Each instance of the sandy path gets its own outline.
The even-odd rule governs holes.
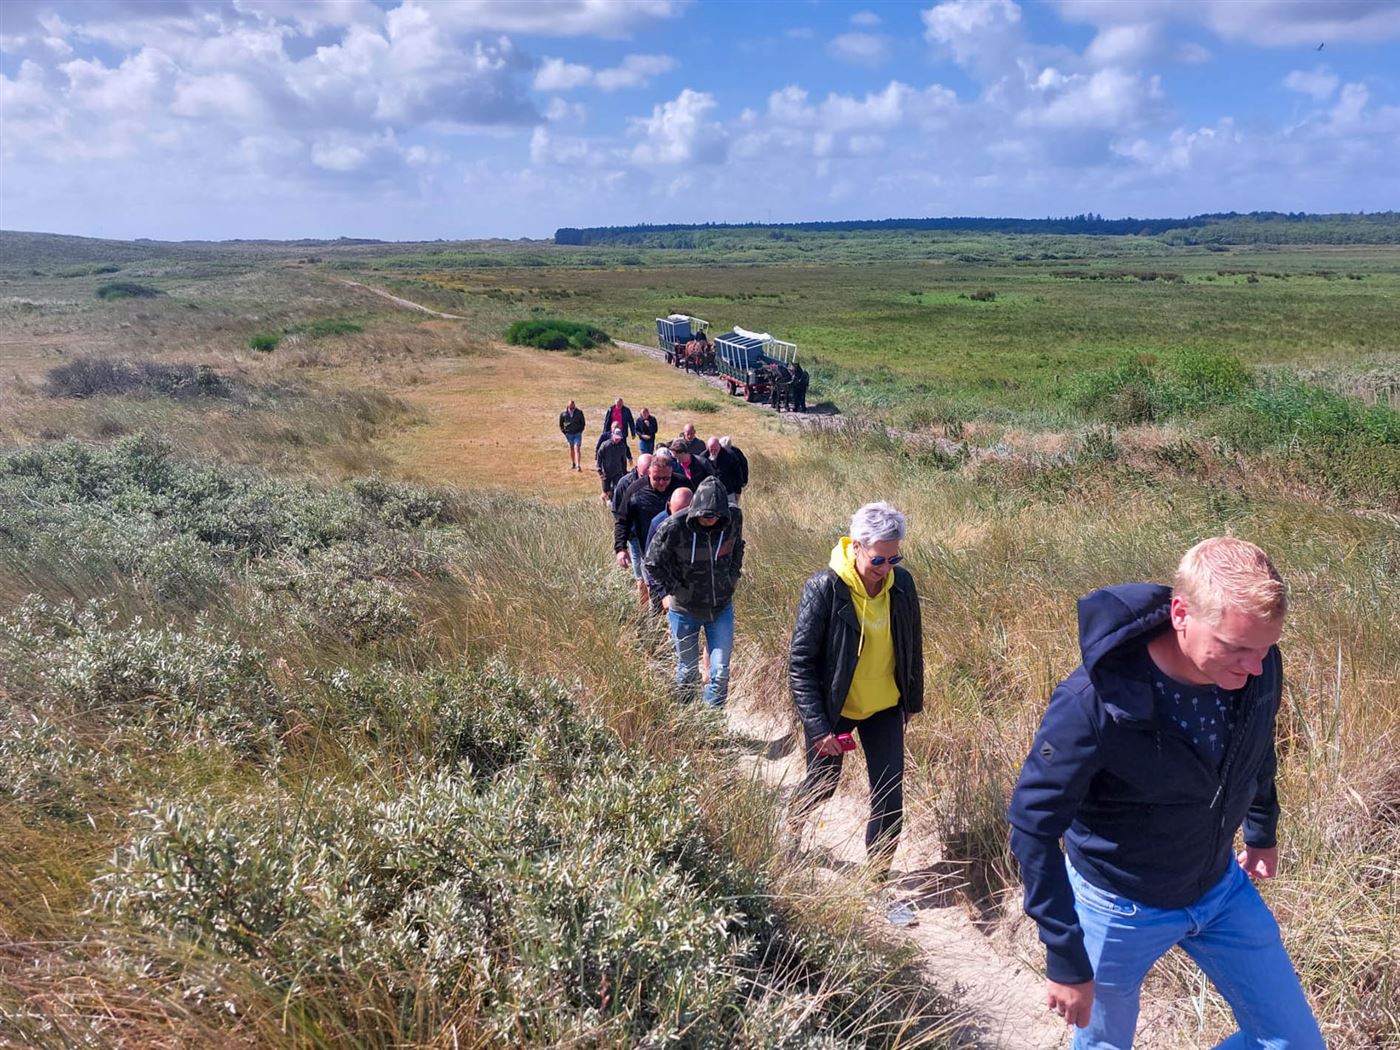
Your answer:
[[[939,858],[928,843],[907,838],[899,850],[893,873],[911,899],[918,901],[919,923],[900,933],[918,947],[929,982],[968,1011],[958,1045],[979,1050],[1055,1050],[1069,1043],[1066,1026],[1043,1006],[1043,978],[1004,953],[977,926],[962,903],[946,903],[946,887],[936,885],[927,872],[936,869]],[[787,792],[796,787],[803,775],[802,749],[793,745],[792,728],[785,719],[753,707],[740,692],[732,694],[728,712],[730,729],[756,753],[744,759],[756,775],[776,790]],[[833,799],[814,813],[803,835],[803,849],[818,854],[836,871],[863,863],[867,803],[862,793],[840,791]]]
[[[468,320],[461,316],[438,311],[426,306],[392,294],[385,290],[342,278],[332,278],[340,284],[368,292],[374,295],[387,300],[403,308],[421,312],[440,318],[459,320]]]

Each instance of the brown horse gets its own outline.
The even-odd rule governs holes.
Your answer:
[[[714,353],[712,344],[706,339],[702,337],[693,339],[686,343],[681,358],[681,363],[686,371],[699,373],[713,369]]]

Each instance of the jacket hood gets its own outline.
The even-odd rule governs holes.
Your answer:
[[[843,535],[834,546],[831,555],[829,566],[850,588],[854,596],[862,600],[868,599],[864,583],[856,572],[855,558],[851,538]],[[895,575],[892,571],[885,578],[881,588],[881,594],[889,590],[893,584]]]
[[[1171,588],[1159,584],[1133,583],[1099,589],[1081,598],[1077,605],[1082,662],[1086,673],[1115,718],[1147,720],[1153,717],[1150,693],[1129,686],[1144,677],[1139,646],[1128,643],[1145,641],[1169,622]]]
[[[706,516],[716,516],[720,519],[716,527],[723,527],[730,518],[728,495],[721,482],[714,476],[703,479],[697,488],[687,511],[687,523],[699,525],[698,518]]]

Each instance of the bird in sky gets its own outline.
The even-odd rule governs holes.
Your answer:
[[[1321,52],[1325,45],[1325,41],[1324,43],[1319,43],[1315,50]]]

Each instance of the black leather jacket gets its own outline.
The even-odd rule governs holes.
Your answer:
[[[826,569],[808,579],[801,594],[790,648],[788,684],[809,742],[832,732],[848,694],[858,659],[860,627],[848,586],[833,570]],[[895,566],[890,602],[895,662],[894,674],[902,708],[908,715],[922,711],[924,671],[920,607],[912,576],[904,569]]]

